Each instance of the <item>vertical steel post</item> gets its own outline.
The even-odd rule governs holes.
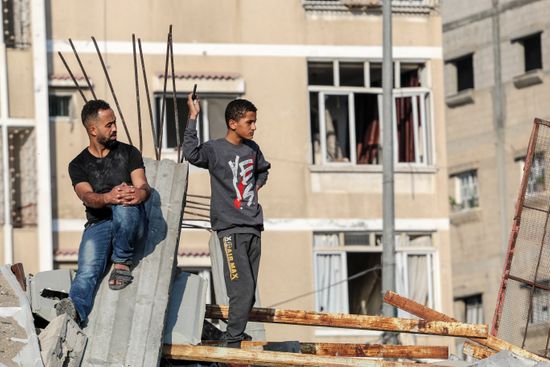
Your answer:
[[[393,74],[392,49],[392,15],[391,0],[383,0],[383,116],[382,120],[383,124],[383,234],[382,273],[382,291],[385,292],[390,290],[395,291],[395,239],[394,184],[394,165],[393,142]],[[395,316],[395,308],[387,303],[383,303],[383,315],[388,316]]]

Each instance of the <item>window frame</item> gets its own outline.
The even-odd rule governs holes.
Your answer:
[[[477,209],[481,207],[481,198],[479,184],[478,168],[474,168],[454,173],[450,175],[450,179],[453,180],[454,190],[454,203],[451,203],[451,213],[457,213]],[[475,188],[477,204],[476,206],[468,207],[464,205],[465,201],[462,197],[462,189],[460,177],[464,176],[469,173],[474,173],[475,177]]]
[[[305,62],[333,62],[333,77],[334,85],[310,85],[308,80],[308,94],[317,93],[318,117],[318,124],[320,139],[320,162],[315,162],[314,158],[315,152],[311,115],[311,99],[308,97],[308,115],[310,134],[310,148],[312,153],[309,158],[311,165],[319,167],[361,167],[365,166],[372,167],[381,166],[381,164],[357,164],[355,126],[356,128],[354,94],[376,94],[379,113],[379,148],[383,151],[382,140],[384,125],[383,117],[381,113],[382,109],[383,88],[370,86],[370,63],[381,64],[380,60],[317,58],[309,58]],[[397,130],[396,99],[410,97],[415,101],[417,96],[421,99],[419,105],[412,103],[415,109],[413,113],[415,137],[415,147],[418,147],[418,112],[420,112],[420,118],[424,122],[423,145],[425,156],[423,160],[419,162],[419,150],[415,148],[415,162],[398,162],[398,153],[399,149],[398,144],[393,144],[394,152],[394,164],[398,166],[413,167],[429,167],[435,165],[435,157],[433,139],[433,96],[429,74],[429,60],[423,59],[408,59],[406,60],[395,60],[393,64],[394,79],[393,98],[393,121],[394,141],[397,141]],[[349,162],[332,162],[327,160],[326,137],[326,123],[324,113],[325,102],[323,96],[328,95],[348,95],[348,118],[350,150],[349,155]],[[361,87],[341,86],[339,77],[340,63],[357,63],[364,62],[363,74],[365,86]],[[401,63],[410,64],[423,64],[423,69],[419,79],[424,86],[416,87],[400,87]]]
[[[544,68],[543,46],[542,41],[542,31],[538,31],[512,40],[512,43],[517,43],[521,45],[523,53],[523,73],[525,74],[536,70],[540,70]],[[528,57],[528,50],[526,46],[527,41],[528,42],[535,39],[537,46],[537,50],[538,56],[537,65],[534,67],[528,67]]]
[[[338,310],[327,310],[321,312],[340,313],[348,313],[350,304],[348,284],[346,280],[348,276],[347,271],[347,263],[346,254],[355,252],[383,254],[383,250],[382,246],[376,243],[376,238],[381,237],[381,232],[376,231],[339,230],[341,231],[316,231],[312,233],[313,245],[312,251],[313,267],[313,282],[316,291],[315,302],[315,310],[319,311],[320,307],[319,300],[321,296],[321,290],[317,289],[319,270],[317,263],[317,255],[338,255],[343,263],[342,268],[345,272],[342,278],[335,281],[344,285],[345,291],[339,291],[341,297],[347,297],[340,303],[344,304],[342,308]],[[396,270],[395,275],[396,279],[401,276],[408,280],[408,274],[407,270],[408,262],[408,256],[415,255],[427,256],[428,276],[428,296],[431,303],[428,307],[440,309],[440,273],[439,256],[437,248],[433,242],[433,238],[434,232],[423,232],[407,231],[396,234]],[[362,232],[369,235],[374,240],[374,244],[364,245],[346,245],[344,242],[344,234],[351,232]],[[430,246],[423,246],[403,245],[400,240],[403,235],[408,236],[430,236],[432,245]],[[315,247],[315,236],[330,235],[338,235],[338,246]],[[396,281],[397,291],[407,297],[408,293],[409,282],[404,283],[405,287],[401,287],[400,283]],[[400,317],[411,317],[407,312],[399,312]],[[319,334],[334,335],[327,331],[324,331]]]
[[[50,87],[50,90],[48,94],[48,116],[50,122],[56,122],[69,121],[73,118],[73,114],[75,113],[73,104],[75,103],[74,97],[75,93],[74,91],[64,90],[56,90]],[[54,97],[69,97],[68,108],[68,115],[64,116],[65,115],[52,115],[49,106],[49,102],[50,104],[49,98],[53,96]]]

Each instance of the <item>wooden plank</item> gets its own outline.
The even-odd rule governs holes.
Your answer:
[[[487,325],[466,324],[455,322],[429,321],[378,316],[322,313],[302,310],[289,310],[262,308],[253,308],[249,316],[250,321],[299,325],[333,327],[368,330],[390,331],[410,333],[467,337],[477,337],[484,338],[488,336],[488,329]],[[228,307],[224,305],[207,305],[206,318],[227,319],[228,315]]]
[[[176,360],[186,360],[242,364],[246,364],[268,366],[298,366],[321,367],[414,367],[429,366],[433,367],[436,365],[431,365],[408,362],[397,362],[365,359],[350,357],[321,356],[293,353],[262,351],[256,351],[228,348],[218,347],[183,345],[165,345],[163,349],[165,358]]]
[[[487,358],[497,353],[497,352],[492,349],[478,344],[472,341],[468,340],[464,342],[463,349],[463,353],[476,359],[479,360]]]
[[[390,291],[388,291],[384,297],[384,301],[411,314],[426,320],[431,321],[439,320],[444,321],[451,322],[456,320],[447,315],[436,311],[407,298]],[[535,354],[489,334],[486,339],[470,338],[471,340],[496,351],[508,350],[520,356],[538,361],[548,362],[548,359]]]
[[[415,346],[393,345],[371,344],[339,343],[324,343],[300,342],[300,349],[301,353],[321,356],[361,357],[390,358],[423,359],[448,359],[448,346]],[[241,349],[250,350],[256,350],[270,343],[265,341],[243,341],[241,344]],[[212,346],[220,346],[220,341],[202,341],[201,345]]]
[[[12,272],[15,276],[17,280],[23,291],[26,291],[26,280],[25,275],[24,268],[22,263],[16,263],[11,266],[11,270]]]

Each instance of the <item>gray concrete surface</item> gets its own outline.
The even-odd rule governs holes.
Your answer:
[[[47,296],[48,290],[62,292],[68,295],[73,277],[73,270],[65,269],[56,270],[40,272],[29,278],[27,288],[27,294],[30,300],[32,312],[40,316],[46,320],[51,322],[57,316],[54,307],[60,298],[57,298],[53,296],[49,297]],[[51,294],[56,294],[53,292],[48,292]]]
[[[82,366],[136,366],[151,367],[159,365],[166,316],[172,281],[175,274],[176,258],[187,185],[188,164],[177,164],[168,160],[156,161],[145,159],[146,173],[149,183],[153,189],[150,197],[146,204],[146,210],[149,223],[146,239],[136,245],[136,253],[134,261],[138,263],[133,271],[134,282],[123,290],[117,291],[110,290],[108,286],[108,277],[104,278],[97,293],[92,311],[84,331],[89,338]]]
[[[40,333],[39,337],[42,359],[44,363],[45,367],[79,367],[81,363],[87,341],[87,338],[77,324],[66,314],[62,314],[51,321],[47,327]]]

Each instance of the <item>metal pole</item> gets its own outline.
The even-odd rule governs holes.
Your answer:
[[[9,151],[8,126],[9,112],[8,93],[7,66],[6,47],[3,38],[0,42],[0,113],[2,137],[2,167],[3,181],[4,211],[3,240],[4,255],[3,264],[9,264],[13,263],[13,229],[11,213],[11,185],[9,167]],[[3,20],[0,24],[0,31],[3,35]]]
[[[38,190],[38,228],[39,250],[39,267],[40,271],[52,270],[53,266],[53,241],[52,228],[51,175],[50,142],[49,108],[48,99],[47,53],[46,44],[46,13],[44,0],[32,0],[32,27],[33,39],[32,46],[33,54],[34,100],[36,141]]]
[[[393,73],[392,50],[392,23],[391,0],[383,0],[383,114],[382,118],[383,142],[383,228],[382,279],[382,291],[395,290],[395,235],[394,190],[394,165],[393,142],[393,118],[392,114],[393,108]],[[383,315],[391,317],[395,315],[395,308],[388,304],[384,303],[382,311]]]

